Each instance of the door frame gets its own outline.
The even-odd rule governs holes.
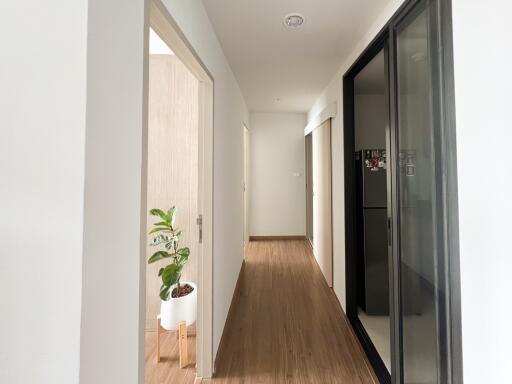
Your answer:
[[[312,173],[313,169],[312,146],[312,131],[305,136],[305,170],[306,204],[306,238],[308,242],[313,250],[313,193],[313,177]]]
[[[149,46],[149,26],[154,30],[199,81],[198,157],[198,211],[202,220],[202,238],[198,256],[198,314],[196,324],[196,356],[197,364],[196,377],[208,378],[212,377],[213,371],[213,199],[213,124],[214,78],[194,50],[161,0],[149,0],[149,22],[145,32],[146,46]],[[142,203],[143,211],[141,217],[141,233],[142,243],[146,244],[146,201]],[[142,250],[141,287],[141,293],[145,292],[146,251],[144,246]],[[139,358],[139,372],[143,372],[145,368],[145,348],[141,349]],[[143,199],[147,194],[147,173],[144,167],[142,182]],[[145,345],[145,324],[141,320],[139,330],[139,340]],[[146,70],[144,82],[144,93],[148,94],[148,75]],[[147,136],[145,142],[144,154],[145,168],[147,165]],[[145,316],[145,308],[143,304],[139,309],[141,317]],[[146,64],[149,57],[149,53],[147,49],[144,58]],[[147,105],[145,105],[145,114],[147,119]]]
[[[244,202],[244,236],[243,240],[244,248],[244,259],[245,257],[250,237],[249,223],[250,217],[250,202],[249,198],[250,174],[250,133],[249,129],[245,123],[242,123],[243,131],[243,153],[244,157],[243,161],[244,167],[244,178],[243,182]]]
[[[443,239],[441,246],[444,255],[439,272],[443,275],[441,288],[447,293],[441,303],[442,319],[440,331],[443,346],[441,363],[446,372],[446,384],[463,384],[460,285],[460,267],[459,244],[455,108],[453,56],[452,13],[450,0],[406,0],[343,76],[344,169],[345,181],[345,237],[347,316],[380,381],[386,384],[390,379],[396,384],[403,384],[402,332],[400,309],[400,270],[398,249],[395,245],[399,244],[399,225],[397,221],[397,175],[393,172],[396,168],[397,132],[396,73],[395,36],[397,26],[420,6],[427,3],[434,15],[432,25],[438,50],[433,54],[439,70],[433,80],[435,96],[434,105],[439,130],[435,146],[440,188],[442,214],[437,223]],[[391,205],[391,215],[389,224],[391,251],[389,259],[390,267],[390,306],[392,366],[391,379],[386,371],[382,372],[383,363],[357,316],[357,292],[356,269],[357,245],[356,220],[355,138],[354,109],[354,78],[373,58],[381,49],[385,49],[387,96],[389,112],[389,126],[387,130],[388,162],[391,175],[388,179],[388,201]]]
[[[386,64],[387,54],[388,29],[384,28],[370,44],[345,74],[343,78],[343,84],[344,164],[345,186],[345,228],[346,288],[346,314],[378,378],[381,383],[391,383],[391,377],[383,361],[358,316],[357,291],[357,268],[358,242],[357,193],[355,151],[355,110],[354,81],[357,75],[383,50]],[[394,324],[394,301],[390,299],[390,324]],[[389,157],[389,125],[386,129],[386,149]],[[389,203],[390,195],[388,184],[388,216],[390,207]],[[386,84],[385,94],[387,103],[388,84]],[[394,350],[393,342],[394,338],[392,334],[391,341],[391,349]],[[392,167],[387,167],[388,173]],[[393,280],[390,275],[390,285]]]

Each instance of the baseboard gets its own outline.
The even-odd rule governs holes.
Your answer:
[[[237,280],[235,288],[228,312],[225,324],[217,352],[214,361],[214,375],[217,371],[218,361],[219,356],[221,356],[223,351],[226,347],[227,342],[227,338],[226,333],[230,326],[233,321],[233,315],[234,309],[240,296],[241,290],[241,277],[243,273],[245,266],[245,260],[243,260]]]
[[[287,240],[306,240],[306,236],[302,235],[290,235],[285,236],[279,235],[281,236],[250,236],[249,240],[252,241],[268,241]]]

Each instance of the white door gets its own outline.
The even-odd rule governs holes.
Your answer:
[[[333,262],[332,259],[332,220],[331,179],[331,121],[330,119],[312,131],[313,181],[313,252],[319,266],[322,271],[329,286],[332,287]]]
[[[312,132],[305,137],[305,144],[306,166],[306,222],[306,236],[311,245],[313,245],[313,178],[312,171],[313,173],[312,142]]]
[[[249,130],[244,124],[243,129],[244,158],[244,179],[243,183],[244,199],[244,249],[246,249],[249,241],[249,163],[250,155],[249,150],[250,146],[249,139]]]

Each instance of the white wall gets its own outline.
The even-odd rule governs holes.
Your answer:
[[[87,124],[86,137],[84,245],[83,256],[83,283],[81,337],[80,384],[135,383],[143,377],[143,369],[139,370],[139,363],[144,363],[143,335],[138,332],[144,321],[144,289],[139,290],[140,280],[144,281],[141,252],[145,249],[145,239],[141,239],[141,214],[146,215],[145,198],[142,193],[144,159],[143,150],[146,145],[147,118],[143,112],[144,93],[144,59],[146,50],[144,33],[146,21],[144,0],[126,2],[121,0],[110,1],[89,0],[87,60]]]
[[[250,117],[251,124],[250,137],[250,182],[251,187],[250,210],[250,236],[260,236],[305,235],[306,231],[305,184],[305,153],[304,130],[306,123],[306,115],[301,113],[252,113]]]
[[[89,10],[87,149],[85,210],[84,281],[84,302],[82,319],[81,380],[85,383],[135,383],[138,375],[141,381],[143,371],[137,371],[137,349],[143,367],[144,351],[139,350],[144,343],[138,334],[139,324],[144,321],[139,316],[139,308],[144,308],[144,292],[138,289],[145,260],[140,259],[141,243],[139,228],[142,215],[146,216],[145,197],[141,195],[143,156],[146,117],[142,113],[144,64],[144,1],[128,2],[121,1],[109,2],[91,0]],[[165,4],[188,40],[213,76],[215,84],[214,127],[214,320],[214,355],[217,350],[243,257],[243,160],[242,121],[248,121],[248,112],[239,88],[220,47],[200,0],[178,1],[166,0]]]
[[[510,16],[512,7],[508,1],[496,0],[486,2],[462,0],[453,0],[454,51],[459,201],[460,254],[462,306],[462,326],[465,384],[494,383],[510,382],[509,360],[512,331],[510,324],[512,309],[508,300],[512,295],[512,286],[510,276],[512,268],[511,228],[512,206],[511,202],[512,174],[510,163],[512,135],[511,100],[512,79],[510,75],[510,63],[512,59],[510,48]],[[480,50],[481,54],[475,55],[476,50]]]
[[[163,0],[166,6],[199,56],[214,78],[214,200],[213,207],[214,213],[213,260],[214,264],[213,321],[213,349],[215,357],[217,351],[243,258],[243,226],[244,222],[243,209],[243,121],[250,129],[247,107],[238,85],[221,48],[201,0]]]
[[[0,176],[0,280],[1,304],[0,327],[0,382],[13,384],[42,383],[68,384],[78,383],[80,326],[84,160],[86,63],[87,1],[50,0],[45,2],[30,0],[21,2],[0,2],[0,45],[3,49],[0,64]]]
[[[343,108],[342,79],[343,75],[391,17],[404,0],[390,0],[388,5],[368,30],[366,34],[354,47],[353,51],[346,59],[330,82],[319,97],[308,113],[308,121],[312,120],[325,108],[333,102],[337,105],[337,112],[336,117],[332,119],[332,137],[331,141],[333,166],[332,170],[333,196],[333,273],[334,277],[333,288],[341,304],[345,309],[346,303],[345,276],[345,236],[344,213],[344,199],[343,138]]]

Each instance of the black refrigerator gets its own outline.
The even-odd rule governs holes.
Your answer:
[[[358,241],[357,252],[357,269],[358,305],[369,315],[389,315],[389,282],[387,230],[387,180],[386,151],[381,149],[366,149],[356,152],[357,211],[356,209]]]

